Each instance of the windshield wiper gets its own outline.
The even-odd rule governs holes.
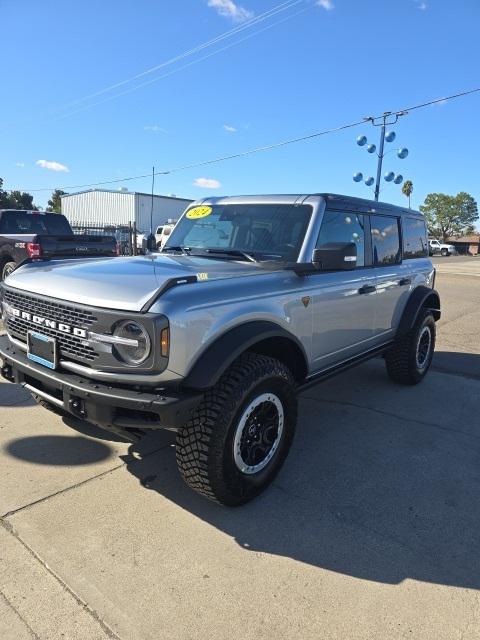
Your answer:
[[[177,246],[168,246],[163,248],[161,252],[167,252],[171,251],[180,252],[185,255],[190,255],[191,250],[189,247]]]
[[[251,262],[258,262],[254,255],[244,251],[235,249],[221,248],[208,248],[206,249],[202,249],[205,253],[210,254],[216,254],[235,257],[242,257]]]

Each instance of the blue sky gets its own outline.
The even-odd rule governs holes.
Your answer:
[[[281,11],[280,0],[70,0],[0,0],[2,31],[2,93],[0,125],[0,174],[7,188],[34,189],[88,183],[146,173],[155,165],[158,170],[200,161],[341,125],[368,115],[401,108],[480,85],[479,0],[300,0]],[[157,178],[156,191],[194,198],[219,194],[328,191],[369,197],[370,189],[351,180],[354,171],[375,175],[375,158],[354,143],[361,132],[376,144],[379,130],[367,124],[358,128],[249,157]],[[414,181],[413,205],[417,207],[429,191],[455,193],[464,189],[480,200],[479,129],[480,93],[413,112],[394,126],[398,139],[389,147],[408,146],[411,155],[401,162],[392,152],[386,158],[384,169],[397,171]],[[105,89],[183,54],[235,28],[243,29],[205,48],[109,91]],[[405,204],[400,188],[383,182],[381,199]],[[109,186],[149,192],[151,180],[145,179]],[[277,7],[280,11],[254,24],[247,22]],[[35,203],[45,206],[49,192],[35,192]]]

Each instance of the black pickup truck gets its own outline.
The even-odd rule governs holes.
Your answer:
[[[28,259],[43,259],[69,257],[96,257],[118,255],[118,246],[114,237],[108,236],[95,236],[75,234],[65,216],[57,213],[51,213],[40,211],[14,210],[0,210],[0,280],[4,280],[18,265]]]

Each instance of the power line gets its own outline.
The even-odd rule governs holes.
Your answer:
[[[201,62],[257,36],[257,35],[299,15],[312,8],[308,6],[302,9],[253,32],[206,55],[196,59],[161,75],[141,83],[98,101],[78,108],[65,114],[57,116],[57,119],[64,119],[76,114],[133,92],[143,87],[175,74],[185,69]],[[292,6],[304,0],[297,0]]]
[[[232,37],[268,19],[301,3],[305,3],[305,0],[288,0],[277,5],[272,8],[221,34],[176,56],[125,79],[110,85],[93,93],[84,96],[63,105],[56,110],[57,112],[75,106],[121,87],[178,62],[218,43],[224,40]],[[69,115],[107,101],[103,100],[93,104],[85,106]],[[109,98],[110,100],[125,94],[128,91]],[[144,86],[143,83],[130,90],[131,91]],[[166,76],[161,75],[158,79]]]
[[[178,172],[195,168],[198,168],[267,151],[304,141],[316,138],[365,124],[365,122],[373,117],[375,119],[383,117],[379,115],[366,118],[311,134],[279,142],[269,145],[258,147],[241,152],[195,163],[180,166],[165,170],[158,171],[153,175],[167,175]],[[480,87],[474,89],[468,90],[422,103],[406,108],[390,112],[393,115],[403,115],[411,111],[472,94],[480,92]],[[62,190],[94,187],[148,178],[152,173],[141,175],[124,177],[124,178],[108,180],[94,183],[90,183],[60,187]],[[41,188],[39,189],[25,189],[23,190],[32,193],[47,191],[52,191],[56,188]]]

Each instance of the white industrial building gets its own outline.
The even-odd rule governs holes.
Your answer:
[[[152,194],[134,192],[123,189],[117,191],[102,189],[93,189],[61,196],[61,210],[72,225],[84,225],[104,227],[109,225],[116,226],[132,224],[136,223],[137,231],[147,233],[150,229],[150,221],[152,206]],[[153,195],[153,225],[154,229],[170,220],[177,220],[192,200],[170,196]]]

